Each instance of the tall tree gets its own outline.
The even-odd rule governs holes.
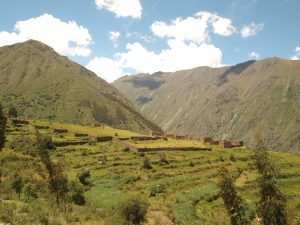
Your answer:
[[[231,224],[232,225],[246,225],[250,224],[249,219],[247,215],[247,210],[248,208],[245,202],[238,194],[234,185],[234,181],[233,177],[229,174],[229,172],[227,168],[223,168],[220,172],[219,186],[220,188],[220,196],[222,197],[225,207],[230,218]]]
[[[5,142],[5,135],[6,121],[6,117],[4,115],[2,105],[0,102],[0,152],[4,146]]]
[[[254,156],[255,162],[257,169],[260,174],[258,179],[258,183],[260,199],[258,203],[258,215],[261,217],[263,225],[289,225],[286,209],[287,211],[287,201],[286,197],[279,189],[277,185],[277,179],[279,176],[279,174],[275,167],[275,165],[270,161],[267,150],[264,140],[260,134],[255,136],[256,142],[256,146],[254,152]]]
[[[11,186],[14,191],[18,194],[19,200],[20,198],[20,196],[24,185],[23,180],[20,176],[19,174],[14,174],[13,178],[12,176]]]
[[[55,165],[53,168],[53,173],[50,177],[49,182],[49,188],[51,193],[53,193],[56,199],[57,205],[59,205],[62,199],[63,202],[64,201],[66,200],[66,194],[67,194],[69,190],[68,185],[68,181],[67,177],[63,174],[63,170],[62,169],[59,165]]]

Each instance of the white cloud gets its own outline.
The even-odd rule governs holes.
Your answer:
[[[88,69],[94,72],[103,79],[107,81],[107,82],[111,82],[120,77],[124,74],[124,73],[118,61],[109,58],[103,57],[96,57],[90,61],[86,67]]]
[[[121,32],[115,31],[110,31],[109,33],[109,37],[113,44],[115,48],[118,47],[118,40],[121,34],[119,33]]]
[[[300,46],[297,46],[294,51],[296,53],[289,59],[294,60],[300,60]]]
[[[222,66],[222,51],[210,43],[210,32],[224,36],[229,36],[235,33],[236,29],[232,24],[231,20],[227,18],[221,17],[213,13],[201,11],[193,16],[185,18],[177,18],[169,24],[162,21],[156,21],[151,25],[151,29],[154,35],[158,37],[163,38],[168,46],[158,52],[151,51],[145,47],[139,42],[127,43],[125,51],[117,53],[110,59],[96,58],[89,63],[87,67],[108,81],[112,81],[122,76],[125,72],[132,71],[136,73],[153,73],[159,71],[171,72],[203,66],[218,67]],[[125,37],[134,37],[137,39],[145,41],[140,34],[128,33]],[[105,67],[104,63],[110,65]]]
[[[58,52],[63,55],[80,56],[89,56],[91,52],[89,47],[92,42],[92,39],[87,28],[80,26],[74,21],[64,22],[48,14],[43,14],[41,16],[22,21],[18,21],[15,25],[14,32],[0,31],[0,46],[12,44],[25,41],[30,39],[34,39],[42,42],[54,48]]]
[[[249,54],[249,55],[251,58],[258,59],[260,58],[260,54],[254,51],[250,53]]]
[[[215,33],[224,36],[229,36],[236,32],[236,30],[234,26],[232,24],[231,20],[226,18],[218,17],[212,24]]]
[[[153,73],[159,71],[175,72],[174,71],[192,68],[200,66],[206,66],[217,67],[221,66],[222,53],[220,49],[210,44],[202,43],[201,45],[192,42],[188,44],[182,41],[172,39],[167,42],[168,48],[164,49],[157,53],[148,50],[138,42],[127,44],[125,52],[118,53],[111,59],[96,60],[100,58],[92,59],[86,67],[91,70],[104,79],[110,82],[122,76],[127,69],[132,69],[137,73],[143,72],[146,73]]]
[[[131,17],[137,19],[141,18],[143,9],[141,4],[139,0],[95,0],[95,3],[99,9],[103,9],[102,8],[114,13],[117,17]]]
[[[208,27],[212,26],[214,33],[224,36],[229,36],[233,34],[236,30],[232,23],[230,19],[218,16],[219,15],[208,12],[201,11],[196,14],[192,17],[188,17],[184,19],[182,18],[177,18],[170,23],[169,25],[161,21],[157,21],[152,24],[151,28],[153,33],[157,36],[163,38],[173,38],[179,41],[191,41],[196,42],[200,44],[210,39]]]
[[[245,25],[243,26],[241,30],[241,36],[245,38],[251,36],[255,35],[259,32],[263,30],[264,26],[264,23],[258,23],[260,24],[253,23],[249,23],[251,24]]]

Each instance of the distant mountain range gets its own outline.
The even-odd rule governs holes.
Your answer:
[[[155,124],[141,115],[134,107],[132,103],[128,100],[115,88],[85,68],[71,61],[66,57],[61,56],[48,46],[37,41],[30,40],[26,42],[0,48],[0,100],[6,108],[12,105],[16,107],[20,116],[29,119],[47,120],[78,124],[99,123],[140,132],[146,132],[150,130],[161,130]]]
[[[168,132],[198,136],[209,136],[219,139],[233,139],[244,140],[247,144],[251,144],[255,133],[260,131],[265,137],[270,147],[276,150],[293,151],[300,151],[300,61],[294,61],[275,58],[269,58],[261,61],[250,61],[229,67],[217,68],[202,67],[171,73],[140,74],[133,76],[125,76],[114,82],[113,85],[140,108],[142,112]]]

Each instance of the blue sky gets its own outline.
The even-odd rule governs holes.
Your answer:
[[[125,74],[133,74],[142,72],[173,71],[201,66],[220,67],[226,65],[232,65],[252,59],[261,59],[275,56],[290,59],[300,59],[300,0],[294,0],[87,0],[83,1],[65,0],[29,0],[23,1],[11,0],[0,2],[0,46],[12,44],[30,39],[36,39],[49,45],[61,54],[66,56],[91,70],[104,79],[110,82]]]

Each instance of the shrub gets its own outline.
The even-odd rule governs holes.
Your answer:
[[[78,176],[80,183],[86,186],[90,184],[90,179],[89,181],[90,177],[90,173],[89,171],[85,171],[83,172]]]
[[[13,106],[10,106],[9,110],[8,111],[8,116],[11,117],[15,118],[18,117],[17,109]]]
[[[164,153],[159,153],[160,160],[158,161],[162,164],[169,164],[168,159],[167,161],[166,157]]]
[[[156,185],[152,187],[151,186],[150,192],[150,196],[156,196],[156,194],[164,193],[166,190],[166,186],[163,184],[160,184]]]
[[[196,165],[191,161],[189,165],[190,167],[194,167]]]
[[[145,157],[145,153],[144,152],[140,152],[142,153],[139,153],[140,158],[141,157]]]
[[[43,138],[43,143],[45,148],[49,150],[51,150],[55,149],[55,145],[54,145],[52,140],[52,136],[46,136],[44,137]]]
[[[6,127],[6,118],[4,116],[2,108],[2,104],[0,102],[0,152],[4,146],[6,139],[5,131]]]
[[[232,154],[230,155],[230,159],[232,162],[236,162],[236,158],[235,158],[234,154]]]
[[[129,152],[130,150],[130,148],[128,147],[126,147],[121,150],[124,152]]]
[[[119,215],[123,222],[123,224],[129,225],[133,224],[136,225],[140,224],[146,220],[146,215],[148,207],[148,201],[143,197],[139,195],[129,195],[129,196],[124,199],[124,200],[120,202],[118,209],[118,211]]]
[[[38,198],[37,191],[38,193],[38,189],[37,186],[31,183],[27,183],[24,188],[24,192],[25,200],[28,201],[33,200]]]
[[[151,162],[149,158],[145,158],[143,162],[143,168],[146,169],[152,169],[152,167]]]

